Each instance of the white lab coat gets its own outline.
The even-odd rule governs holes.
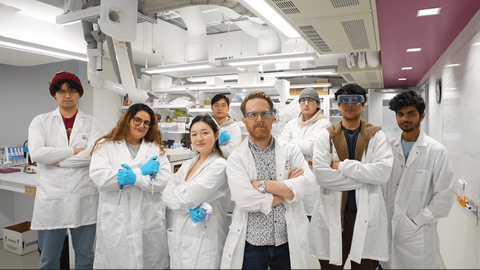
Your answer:
[[[90,175],[100,191],[96,237],[95,259],[93,267],[97,269],[159,269],[168,267],[168,250],[166,233],[165,206],[162,200],[162,191],[171,175],[171,166],[165,155],[161,155],[160,149],[155,143],[142,141],[138,152],[135,158],[132,157],[125,141],[121,140],[106,143],[93,153],[90,171]],[[119,206],[119,184],[117,180],[118,170],[123,168],[121,164],[128,164],[137,176],[135,184],[124,186]],[[140,168],[153,156],[157,156],[160,163],[160,168],[155,178],[152,196],[152,183],[149,175],[142,175]]]
[[[289,121],[285,126],[282,132],[278,138],[295,145],[299,148],[308,164],[310,169],[313,171],[313,154],[314,142],[322,130],[323,130],[330,126],[331,122],[325,118],[321,118],[311,124],[307,124],[302,127],[299,123],[298,117]],[[304,206],[307,215],[311,216],[317,199],[320,188],[320,186],[315,183],[315,188],[313,194],[303,199]],[[321,113],[321,109],[317,113]],[[300,113],[300,117],[302,117],[302,113]]]
[[[331,264],[342,265],[342,244],[341,209],[342,191],[356,190],[356,198],[357,212],[351,248],[349,256],[350,260],[360,263],[361,259],[369,259],[381,261],[388,261],[387,228],[388,224],[381,186],[387,182],[390,175],[393,158],[392,152],[387,140],[386,134],[379,129],[370,139],[366,153],[364,152],[361,161],[347,159],[339,163],[339,170],[331,169],[331,163],[339,160],[334,144],[330,143],[328,130],[324,130],[316,141],[314,148],[314,170],[317,182],[320,186],[320,195],[317,201],[309,230],[310,247],[312,256],[322,260],[329,260]],[[330,144],[333,148],[330,155]]]
[[[227,170],[228,180],[233,200],[236,204],[233,215],[232,222],[225,245],[221,265],[221,269],[242,269],[243,261],[247,226],[248,212],[259,211],[267,215],[272,210],[273,194],[267,192],[263,194],[254,188],[250,182],[257,179],[254,159],[248,145],[248,139],[245,139],[240,146],[229,158],[227,162]],[[288,243],[290,255],[290,268],[295,269],[309,269],[309,254],[307,240],[307,234],[309,222],[304,211],[303,198],[313,193],[315,178],[303,156],[296,146],[291,146],[286,142],[274,138],[275,142],[276,166],[277,181],[283,181],[294,194],[294,199],[282,202],[286,209],[285,215],[287,226]],[[296,167],[304,169],[304,176],[288,179],[290,170]]]
[[[233,123],[221,127],[220,132],[220,133],[224,131],[226,129],[231,138],[225,143],[219,145],[223,155],[226,158],[240,145],[241,141],[241,130],[237,123],[233,122]]]
[[[436,228],[438,219],[447,216],[452,206],[454,200],[453,185],[453,171],[445,147],[422,132],[413,146],[406,162],[401,141],[401,136],[390,140],[394,156],[394,164],[390,179],[384,188],[384,193],[389,223],[390,260],[384,267],[395,269],[420,268],[438,269],[442,268],[438,233]]]
[[[54,111],[36,116],[29,125],[28,144],[29,150],[32,160],[37,162],[37,187],[31,229],[36,230],[48,230],[66,228],[75,228],[83,226],[97,223],[98,190],[89,176],[90,152],[96,140],[102,136],[102,129],[97,119],[78,110],[72,130],[69,142],[62,116],[58,108]],[[74,148],[86,148],[81,152],[74,156]],[[51,166],[58,161],[61,167]]]
[[[164,192],[164,199],[167,207],[174,211],[173,227],[168,229],[168,236],[171,260],[170,269],[194,269],[200,247],[201,248],[196,267],[198,269],[219,269],[221,256],[228,229],[227,218],[227,212],[230,200],[230,193],[225,172],[226,166],[226,160],[213,152],[188,181],[185,181],[187,175],[198,159],[199,155],[182,164],[178,172],[173,175]],[[189,211],[204,202],[208,203],[214,208],[209,222],[203,221],[194,226]],[[202,233],[205,234],[202,242]]]

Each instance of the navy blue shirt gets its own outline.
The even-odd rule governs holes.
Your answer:
[[[354,130],[349,130],[342,126],[342,128],[344,132],[348,148],[349,158],[350,159],[355,160],[355,153],[356,145],[358,137],[360,131],[360,127]],[[348,190],[348,195],[346,205],[346,209],[352,211],[357,211],[356,205],[355,194],[355,190],[350,190],[349,192]]]

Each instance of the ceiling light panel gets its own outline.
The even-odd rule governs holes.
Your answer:
[[[271,25],[274,25],[281,31],[289,38],[299,38],[300,36],[296,30],[282,17],[271,7],[263,0],[246,0],[244,1],[254,9],[268,20]]]
[[[407,52],[417,52],[422,50],[422,48],[410,48],[405,51]]]
[[[87,62],[88,60],[86,54],[84,54],[63,50],[55,48],[27,42],[0,36],[0,47],[22,51],[26,52],[54,57],[62,59],[71,59],[83,61]]]
[[[403,67],[400,69],[405,70],[412,70],[412,67]]]
[[[269,55],[252,57],[242,58],[231,59],[222,61],[224,65],[233,66],[244,66],[264,64],[269,64],[286,62],[305,61],[309,61],[318,58],[316,53],[295,53],[293,54],[283,54]]]
[[[150,74],[159,74],[178,71],[196,70],[203,69],[212,68],[212,64],[209,62],[196,62],[192,63],[180,64],[169,65],[165,65],[156,67],[146,68],[142,68],[141,71]]]
[[[405,78],[400,78],[397,80],[404,81],[408,79]]]
[[[280,72],[262,73],[261,76],[264,77],[278,77],[276,78],[283,77],[297,77],[309,75],[312,76],[318,75],[316,76],[331,75],[335,75],[337,74],[335,70],[333,69],[317,69],[315,70],[310,70],[292,71]]]
[[[417,17],[428,16],[434,15],[438,15],[440,12],[441,8],[439,6],[438,8],[434,8],[418,10],[417,13]]]

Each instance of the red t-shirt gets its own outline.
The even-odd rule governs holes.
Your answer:
[[[65,126],[67,134],[67,137],[69,141],[70,139],[70,134],[71,134],[74,123],[75,122],[76,114],[73,117],[69,118],[63,118],[63,119]]]

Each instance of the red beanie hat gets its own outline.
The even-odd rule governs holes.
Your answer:
[[[80,85],[79,93],[80,97],[82,96],[84,92],[83,87],[79,78],[74,74],[66,72],[58,72],[53,78],[50,84],[49,90],[51,95],[54,97],[55,96],[55,92],[53,92],[52,87],[51,85],[55,83],[56,81],[61,80],[67,79],[68,80],[72,80],[76,82]]]

